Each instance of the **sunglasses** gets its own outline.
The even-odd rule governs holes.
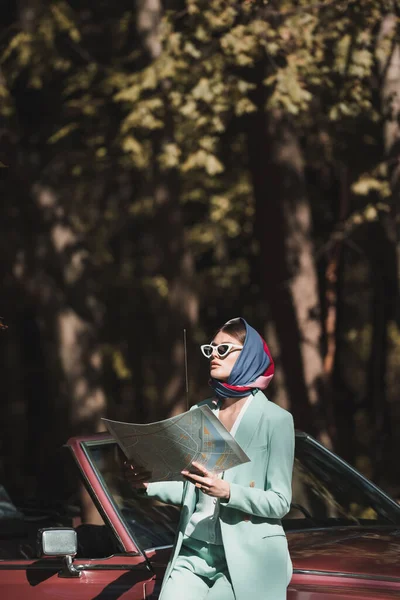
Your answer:
[[[222,343],[224,344],[215,345],[209,344],[201,345],[200,347],[203,354],[206,358],[211,358],[215,350],[219,358],[223,358],[227,356],[232,350],[237,349],[242,349],[244,347],[236,344],[228,343]]]

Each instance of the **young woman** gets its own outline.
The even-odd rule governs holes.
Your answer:
[[[292,416],[288,412],[269,401],[261,391],[267,387],[274,373],[274,365],[265,341],[243,318],[236,318],[225,323],[217,333],[211,343],[200,348],[210,363],[210,384],[216,396],[201,403],[209,406],[251,459],[249,463],[232,468],[218,478],[195,462],[193,472],[183,471],[185,482],[140,483],[143,474],[137,473],[131,464],[130,479],[137,486],[144,485],[147,494],[168,503],[182,505],[181,515],[172,555],[164,578],[160,600],[247,600],[251,598],[259,600],[283,600],[293,571],[281,519],[290,509],[294,445],[294,432]]]

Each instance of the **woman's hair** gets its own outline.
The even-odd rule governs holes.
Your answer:
[[[216,333],[224,332],[237,339],[239,343],[243,345],[245,341],[246,337],[246,328],[241,318],[235,318],[226,322]]]

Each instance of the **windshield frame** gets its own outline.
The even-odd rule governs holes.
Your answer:
[[[116,441],[109,435],[98,434],[90,437],[74,438],[68,440],[66,447],[70,448],[74,459],[79,470],[83,478],[84,484],[101,515],[104,521],[111,529],[116,537],[123,551],[131,555],[142,555],[146,561],[148,561],[140,546],[133,537],[129,528],[126,523],[120,510],[108,488],[101,473],[93,461],[88,450],[91,446],[95,446],[99,447],[110,444],[116,444]]]

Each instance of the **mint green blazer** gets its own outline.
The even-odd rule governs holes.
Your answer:
[[[292,475],[294,455],[294,428],[291,414],[277,405],[269,401],[261,391],[257,391],[238,428],[235,438],[251,460],[225,472],[224,479],[230,483],[230,499],[226,502],[220,501],[220,524],[227,564],[236,600],[285,600],[287,586],[292,575],[292,566],[281,521],[290,508]],[[164,584],[168,579],[181,549],[184,532],[195,507],[196,500],[195,485],[187,482],[162,482],[149,484],[148,493],[164,502],[182,506],[176,537],[170,561],[165,574]],[[213,411],[216,407],[210,398],[196,406],[207,404]],[[277,537],[281,540],[270,540]]]

